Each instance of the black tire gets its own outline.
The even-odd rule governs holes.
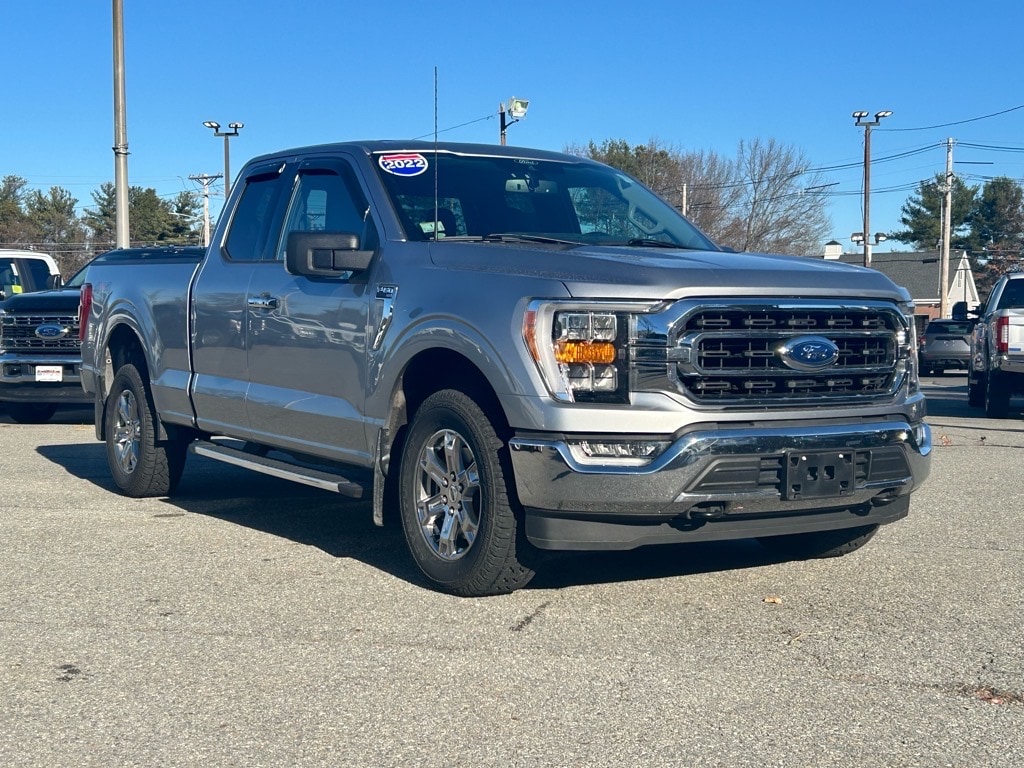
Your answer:
[[[436,587],[451,594],[470,597],[509,593],[527,584],[535,573],[519,559],[520,529],[514,491],[508,484],[512,474],[506,444],[500,439],[492,422],[474,400],[457,390],[443,390],[428,397],[413,416],[403,450],[400,472],[400,515],[407,545],[416,565]]]
[[[6,407],[7,412],[14,421],[23,424],[41,424],[50,420],[56,412],[57,408],[56,404],[40,403],[31,403],[9,402]]]
[[[990,418],[1006,418],[1009,414],[1009,408],[1011,392],[1004,375],[998,374],[994,371],[990,371],[986,378],[984,405],[986,416]]]
[[[975,378],[968,377],[968,405],[971,407],[983,407],[985,403],[985,378],[980,374]]]
[[[132,497],[163,496],[172,492],[180,479],[184,466],[188,442],[178,437],[158,442],[155,412],[150,391],[136,367],[131,364],[124,364],[115,375],[107,400],[105,414],[106,453],[109,467],[115,483],[124,494]]]
[[[807,533],[758,538],[759,543],[774,554],[792,559],[826,558],[843,556],[855,551],[863,546],[874,536],[878,529],[878,524],[857,527]]]

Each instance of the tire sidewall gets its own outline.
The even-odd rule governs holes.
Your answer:
[[[986,378],[985,385],[984,404],[987,417],[995,418],[1003,418],[1008,414],[1009,406],[1009,393],[1007,385],[1004,379],[991,370]]]
[[[400,473],[400,515],[407,545],[418,567],[430,580],[447,589],[457,591],[472,590],[493,578],[488,576],[487,557],[493,554],[495,521],[502,512],[504,489],[497,487],[498,456],[489,438],[496,439],[485,414],[478,408],[459,402],[458,394],[445,391],[428,398],[417,412],[404,445]],[[439,431],[446,429],[454,431],[464,440],[473,453],[479,476],[479,527],[472,547],[460,559],[448,561],[440,558],[427,542],[420,528],[416,513],[417,483],[420,471],[419,458],[429,439]]]
[[[137,369],[132,364],[126,364],[119,369],[112,383],[105,410],[106,455],[110,471],[116,485],[126,494],[132,496],[148,495],[152,472],[150,468],[154,459],[152,454],[155,444],[155,432],[145,386]],[[118,402],[122,394],[127,391],[131,393],[135,400],[140,426],[138,462],[132,472],[126,473],[118,462],[114,448],[115,425],[118,412]]]

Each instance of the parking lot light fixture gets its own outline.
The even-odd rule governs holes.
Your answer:
[[[871,128],[879,125],[881,120],[892,115],[893,111],[885,110],[876,112],[873,120],[867,120],[869,111],[858,110],[851,113],[857,127],[864,127],[865,132],[864,147],[863,219],[863,264],[866,268],[871,266],[870,217],[870,165],[871,161],[870,146]]]
[[[230,194],[230,155],[229,142],[230,138],[239,134],[239,130],[245,126],[240,122],[232,122],[228,124],[228,130],[221,131],[221,125],[215,121],[204,121],[203,126],[212,129],[215,137],[224,137],[224,171],[225,201]]]
[[[500,142],[502,146],[506,145],[506,130],[508,126],[520,120],[526,116],[529,104],[529,100],[512,97],[508,101],[507,105],[503,103],[499,105],[500,127]]]

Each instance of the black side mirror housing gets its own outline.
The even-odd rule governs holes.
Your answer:
[[[58,289],[62,287],[64,283],[62,278],[59,274],[57,275],[50,275],[47,280],[47,289]]]
[[[319,277],[349,278],[367,269],[374,255],[373,251],[360,250],[360,237],[354,233],[293,231],[289,233],[287,240],[285,264],[288,272],[292,274]]]

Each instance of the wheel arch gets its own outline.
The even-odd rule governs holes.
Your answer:
[[[126,364],[131,363],[136,367],[146,383],[149,377],[149,364],[143,343],[136,329],[123,322],[115,325],[111,330],[103,347],[102,358],[102,374],[99,378],[98,407],[96,417],[97,435],[101,441],[106,439],[106,409],[112,383],[117,371]],[[159,439],[166,439],[167,435],[162,425],[158,420]]]
[[[472,360],[455,350],[437,347],[420,351],[409,359],[396,380],[391,392],[383,426],[379,431],[376,449],[376,481],[384,485],[374,495],[374,522],[379,525],[385,524],[385,507],[392,507],[397,500],[396,484],[400,473],[400,461],[408,426],[417,410],[432,393],[447,389],[458,390],[474,400],[489,417],[496,432],[504,440],[508,440],[510,429],[506,413],[494,388],[484,373]]]

